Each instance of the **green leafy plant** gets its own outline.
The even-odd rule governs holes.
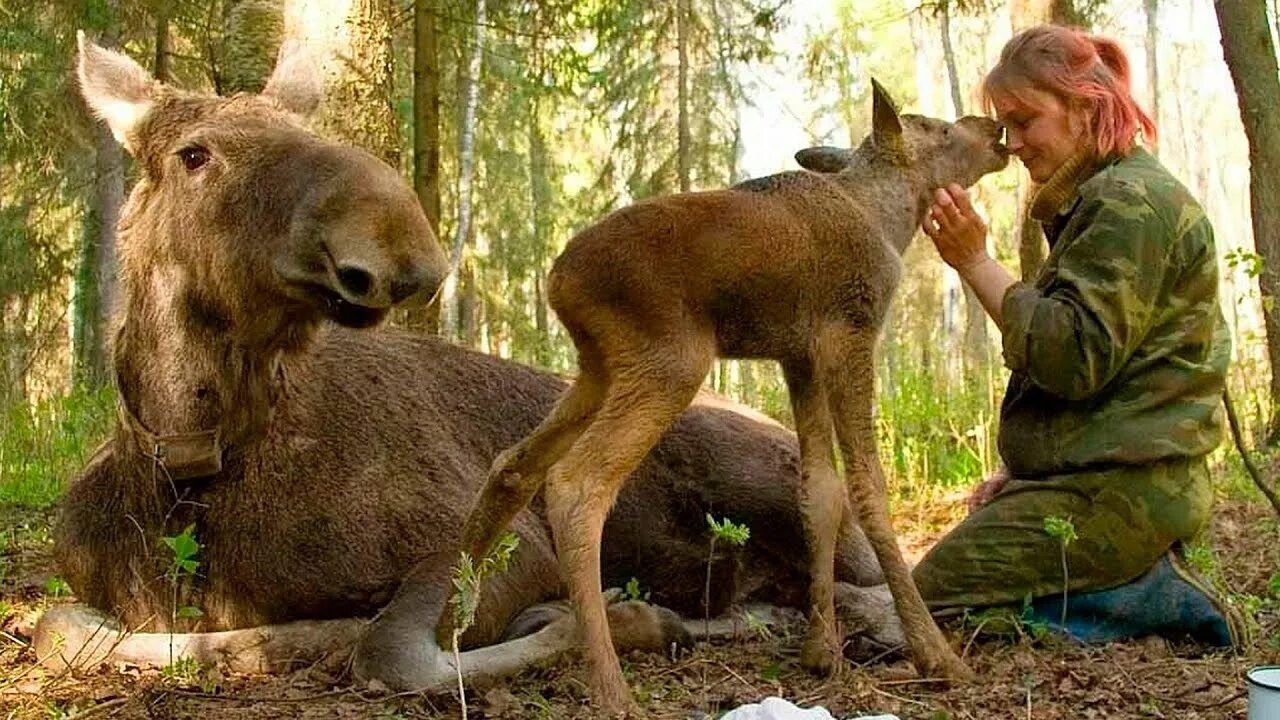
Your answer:
[[[707,561],[706,577],[704,595],[704,635],[709,635],[709,627],[711,588],[712,569],[716,545],[719,541],[735,546],[743,546],[749,539],[751,530],[744,524],[738,524],[727,518],[717,522],[711,514],[707,512],[706,519],[711,531]]]
[[[1069,572],[1066,553],[1068,546],[1078,538],[1075,528],[1070,518],[1051,515],[1044,519],[1044,529],[1047,534],[1059,541],[1059,545],[1063,576],[1063,598],[1061,616],[1061,622],[1065,627],[1067,611],[1069,578]]]
[[[173,660],[167,665],[161,668],[161,676],[168,684],[178,687],[193,687],[201,685],[201,667],[198,661],[189,656]]]
[[[47,578],[43,586],[44,593],[51,597],[64,597],[71,594],[69,585],[65,580],[58,576],[52,576]]]
[[[204,615],[198,607],[179,605],[179,598],[182,585],[196,576],[200,563],[196,558],[202,548],[196,538],[194,525],[190,524],[180,533],[173,536],[165,536],[160,538],[171,554],[170,563],[164,575],[170,584],[172,593],[170,635],[170,665],[174,665],[173,652],[172,631],[180,618],[198,618]]]
[[[623,589],[623,594],[625,599],[633,601],[648,601],[650,594],[647,590],[642,590],[638,579],[633,576],[628,581]]]
[[[457,676],[462,718],[467,719],[467,707],[460,659],[459,644],[460,638],[474,622],[481,595],[481,584],[486,576],[505,571],[509,566],[510,560],[519,544],[518,538],[514,533],[508,532],[502,536],[494,547],[477,565],[467,552],[460,553],[459,563],[454,567],[452,582],[456,591],[450,599],[454,624],[451,642]]]

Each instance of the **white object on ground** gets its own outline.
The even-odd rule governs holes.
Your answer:
[[[740,706],[721,716],[720,720],[836,720],[829,711],[819,705],[805,710],[780,697],[772,696],[766,698],[759,703]],[[899,720],[895,715],[876,715],[874,716],[862,716],[859,720]]]

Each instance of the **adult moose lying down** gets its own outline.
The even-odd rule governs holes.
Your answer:
[[[138,161],[142,172],[120,222],[121,291],[112,355],[120,396],[118,426],[67,491],[56,527],[56,560],[82,605],[54,607],[36,629],[40,657],[80,665],[115,659],[138,663],[168,663],[171,631],[200,630],[171,640],[179,653],[260,669],[354,645],[356,674],[398,689],[421,689],[447,682],[453,666],[434,641],[434,626],[448,594],[462,523],[496,454],[533,430],[566,387],[561,379],[427,338],[373,328],[396,302],[438,287],[446,265],[415,198],[394,171],[362,151],[325,142],[303,129],[300,119],[319,99],[305,64],[286,52],[262,94],[223,98],[183,92],[155,82],[129,58],[81,40],[79,74],[87,102]],[[753,536],[742,555],[715,561],[711,613],[748,599],[802,607],[809,581],[798,495],[799,452],[792,433],[722,404],[697,407],[685,413],[628,481],[605,532],[603,568],[610,585],[636,577],[656,602],[683,614],[702,616],[708,512],[749,524]],[[528,611],[564,593],[544,512],[537,500],[512,524],[521,541],[509,571],[487,584],[476,625],[462,637],[464,648],[494,644],[513,628],[537,632],[498,652],[463,655],[466,672],[493,674],[574,643],[573,622],[562,615],[540,630]],[[635,645],[664,648],[683,629],[671,613],[638,603],[616,603],[610,613],[615,635]],[[866,585],[882,579],[864,538],[855,529],[841,541],[837,577]],[[192,525],[200,545],[198,571],[175,590],[165,575],[173,556],[160,540]],[[151,632],[102,640],[103,627]],[[176,607],[200,607],[199,620],[176,619]]]

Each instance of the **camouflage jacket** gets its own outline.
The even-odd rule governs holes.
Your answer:
[[[1012,375],[1003,403],[999,439],[1000,454],[1014,476],[1031,477],[1202,456],[1219,444],[1222,432],[1220,404],[1230,352],[1230,337],[1218,303],[1218,275],[1213,230],[1202,208],[1182,185],[1149,153],[1139,149],[1092,164],[1044,228],[1052,249],[1034,284],[1016,283],[1003,297],[1003,355]]]

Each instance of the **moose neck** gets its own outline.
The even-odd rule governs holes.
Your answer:
[[[283,349],[249,345],[236,340],[237,332],[217,309],[200,301],[190,285],[189,278],[176,266],[152,265],[137,273],[124,272],[124,297],[113,357],[122,404],[121,420],[157,437],[216,430],[222,447],[241,447],[265,435],[273,402],[285,391],[282,365]]]
[[[859,151],[845,170],[836,175],[840,182],[853,196],[859,198],[874,225],[884,229],[886,239],[900,255],[905,252],[924,218],[929,202],[929,189],[925,180],[909,169],[891,167],[883,160],[869,158]]]

